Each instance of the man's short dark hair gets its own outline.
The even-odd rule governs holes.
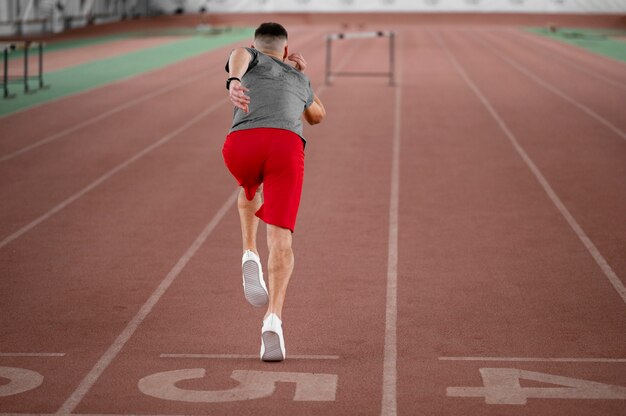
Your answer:
[[[285,28],[281,25],[277,23],[271,22],[262,23],[256,30],[254,36],[256,40],[256,38],[267,37],[281,38],[288,39],[288,34]]]

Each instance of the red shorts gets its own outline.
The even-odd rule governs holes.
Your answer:
[[[301,196],[304,173],[304,144],[300,136],[288,130],[269,128],[256,128],[232,132],[227,136],[222,152],[226,166],[245,191],[246,198],[252,201],[259,186],[263,183],[263,204],[256,214],[264,222],[294,231],[295,224]]]

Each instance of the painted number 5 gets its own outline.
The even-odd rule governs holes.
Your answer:
[[[294,401],[335,401],[338,375],[330,374],[297,373],[236,370],[231,373],[231,378],[239,382],[239,385],[231,389],[214,391],[190,390],[179,388],[175,384],[183,380],[204,378],[206,369],[200,368],[169,371],[158,373],[142,378],[138,384],[139,389],[147,395],[167,400],[191,402],[226,402],[256,399],[266,397],[273,394],[276,382],[283,382],[296,383]]]
[[[35,371],[21,368],[7,367],[0,367],[0,377],[3,378],[10,379],[7,384],[0,385],[0,397],[13,395],[25,392],[34,389],[43,383],[43,376]]]
[[[528,398],[556,399],[617,399],[626,400],[626,387],[619,386],[543,373],[507,368],[480,368],[480,373],[485,387],[448,387],[447,395],[453,397],[484,397],[487,404],[525,405]],[[520,383],[521,379],[552,384],[562,387],[522,387]]]

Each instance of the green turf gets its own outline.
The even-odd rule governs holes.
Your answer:
[[[564,28],[558,28],[554,33],[546,28],[530,28],[526,29],[532,33],[552,38],[556,40],[577,46],[607,57],[626,62],[626,31],[622,30],[598,29]]]
[[[0,115],[4,115],[55,99],[73,94],[95,87],[134,76],[152,70],[189,58],[222,46],[237,42],[251,37],[254,32],[250,29],[236,29],[230,32],[208,36],[197,36],[111,58],[96,61],[48,73],[44,77],[45,83],[50,85],[50,89],[40,90],[32,94],[24,94],[22,84],[11,84],[10,92],[18,95],[12,99],[0,99]],[[32,80],[31,84],[34,88],[38,84]]]
[[[171,37],[174,36],[199,36],[219,33],[223,32],[223,28],[217,27],[204,30],[196,28],[180,27],[182,28],[165,28],[126,32],[109,35],[96,36],[74,39],[46,42],[45,51],[49,52],[77,48],[107,43],[125,39],[146,37],[165,36]],[[23,58],[23,51],[21,49],[10,52],[9,59],[10,60]],[[30,54],[35,54],[37,49],[32,49]]]
[[[119,40],[133,37],[133,33],[122,33],[124,34],[119,34],[96,37],[92,37],[86,38],[52,42],[47,43],[45,47],[46,52],[68,49],[83,47],[111,42]],[[10,60],[22,58],[23,54],[23,50],[14,50],[9,56]],[[36,53],[36,48],[31,50],[31,55]]]

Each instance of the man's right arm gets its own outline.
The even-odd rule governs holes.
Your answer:
[[[230,55],[228,63],[228,67],[229,77],[236,77],[241,79],[246,72],[248,68],[252,58],[251,53],[245,48],[237,48],[232,51]]]
[[[252,58],[250,53],[244,48],[237,48],[231,52],[228,63],[229,78],[235,77],[241,79],[247,71]],[[234,80],[230,82],[229,97],[233,105],[248,113],[250,98],[244,93],[249,90],[242,86],[240,81]]]
[[[310,106],[306,108],[303,114],[306,121],[311,125],[320,124],[324,117],[325,117],[326,113],[325,109],[320,99],[314,93],[314,102]]]

